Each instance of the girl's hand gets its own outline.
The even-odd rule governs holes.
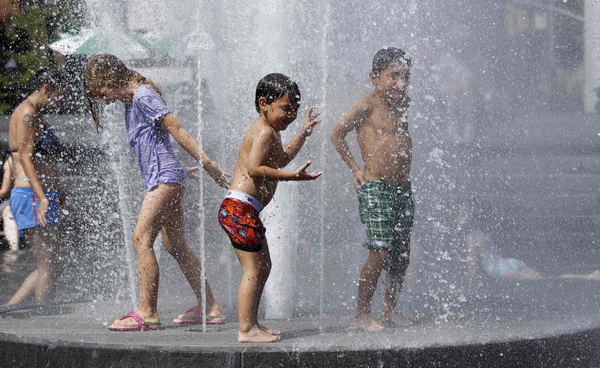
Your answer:
[[[299,169],[295,171],[295,177],[296,178],[292,179],[298,181],[313,180],[317,178],[322,175],[322,172],[314,173],[315,174],[306,172],[306,169],[311,165],[311,161],[307,161],[304,165],[302,165]]]
[[[231,182],[232,176],[219,168],[217,173],[213,176],[212,174],[211,176],[215,181],[218,185],[226,189],[230,186]]]
[[[199,169],[199,166],[196,166],[192,167],[187,167],[186,169],[188,177],[189,177],[195,180],[199,180],[200,178],[200,177],[197,173]]]
[[[47,225],[46,214],[48,210],[49,204],[48,198],[44,198],[40,200],[39,201],[38,218],[40,223],[42,227],[46,227]]]
[[[316,112],[316,108],[317,107],[311,106],[307,112],[305,121],[302,128],[302,134],[305,138],[311,135],[313,130],[313,127],[321,121],[317,119],[320,115],[320,112]]]
[[[211,161],[210,165],[207,165],[206,170],[208,173],[218,185],[226,189],[229,187],[231,180],[231,175],[222,170],[217,164]]]
[[[209,174],[218,185],[224,188],[228,188],[231,181],[231,175],[223,171],[216,165],[211,165],[206,169]],[[195,180],[199,180],[201,176],[197,173],[199,170],[199,166],[192,167],[187,167],[186,169],[189,177]]]

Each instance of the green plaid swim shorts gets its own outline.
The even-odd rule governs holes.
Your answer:
[[[367,241],[363,245],[370,250],[390,250],[390,257],[384,268],[391,273],[405,273],[409,263],[410,243],[410,235],[414,218],[414,201],[411,184],[407,181],[401,184],[389,184],[382,180],[368,180],[359,189],[358,193],[359,205],[359,212],[361,220],[366,226]]]

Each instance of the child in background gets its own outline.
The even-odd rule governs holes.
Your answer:
[[[369,255],[361,271],[359,281],[357,313],[353,321],[354,326],[367,331],[379,331],[385,328],[371,316],[371,303],[382,269],[386,269],[388,273],[385,297],[383,323],[392,326],[408,326],[410,322],[395,312],[397,294],[400,290],[409,264],[410,238],[414,215],[414,200],[409,176],[412,157],[412,140],[408,131],[407,113],[409,98],[407,94],[411,62],[402,50],[392,47],[379,50],[374,57],[370,77],[375,90],[357,101],[342,117],[334,127],[331,138],[338,153],[353,172],[354,186],[358,193],[360,218],[367,228],[367,241],[363,244],[369,251]],[[344,137],[354,129],[357,134],[357,138],[364,165],[363,169],[355,162]]]
[[[496,280],[541,280],[545,278],[543,275],[519,259],[500,256],[496,246],[488,233],[482,230],[481,221],[474,218],[466,206],[461,205],[458,212],[457,219],[459,234],[464,235],[464,239],[468,254],[467,258],[468,262],[468,266],[469,280],[472,285],[484,274]]]
[[[19,235],[18,228],[10,207],[10,201],[4,201],[0,206],[0,215],[2,218],[4,235],[9,245],[9,249],[12,251],[19,251]],[[7,151],[4,158],[3,169],[3,175],[2,184],[0,188],[0,199],[5,199],[9,197],[13,186],[14,177],[13,173],[14,169],[13,160],[11,153]]]
[[[184,191],[183,181],[186,177],[186,169],[173,152],[169,138],[169,134],[196,160],[200,162],[209,175],[221,186],[227,187],[228,177],[204,152],[200,152],[198,142],[188,134],[168,109],[157,86],[150,80],[127,68],[124,63],[113,55],[102,54],[91,57],[84,71],[84,87],[94,122],[98,130],[99,123],[90,98],[98,98],[108,104],[119,100],[126,105],[126,125],[129,141],[134,151],[145,186],[145,193],[133,235],[133,244],[137,259],[140,302],[138,310],[127,314],[108,327],[110,331],[136,331],[159,328],[160,322],[157,309],[159,270],[153,247],[155,239],[160,231],[166,249],[175,258],[197,297],[199,306],[201,302],[201,264],[197,257],[187,246],[185,240],[182,200]],[[208,282],[206,282],[207,315],[205,320],[209,324],[223,323],[220,306],[215,301]],[[199,308],[195,306],[174,320],[175,324],[202,323],[203,317]],[[197,168],[187,169],[190,173]]]
[[[297,181],[317,179],[322,173],[309,173],[305,171],[311,163],[307,162],[295,171],[284,171],[279,169],[286,166],[297,154],[314,127],[318,122],[314,106],[308,110],[305,121],[299,133],[285,147],[281,141],[280,132],[286,129],[296,118],[299,107],[300,93],[297,84],[283,74],[275,73],[267,75],[259,81],[256,89],[255,106],[259,115],[250,127],[242,140],[232,182],[218,213],[219,222],[229,237],[242,269],[242,277],[238,292],[238,312],[239,322],[238,343],[252,342],[259,343],[280,341],[279,332],[270,330],[258,323],[258,312],[259,302],[271,268],[271,261],[264,227],[259,217],[259,213],[272,199],[279,181],[293,180]]]
[[[18,304],[22,302],[33,293],[37,302],[46,302],[51,296],[54,279],[59,271],[58,251],[59,237],[57,229],[60,219],[60,204],[62,196],[60,189],[59,171],[56,166],[61,145],[58,139],[44,119],[43,114],[57,111],[62,105],[67,84],[66,75],[61,71],[42,68],[36,74],[33,92],[13,110],[9,124],[9,134],[8,141],[14,165],[12,172],[14,179],[10,197],[10,206],[19,231],[27,237],[32,248],[36,259],[36,269],[29,274],[17,291],[8,302],[9,305]]]

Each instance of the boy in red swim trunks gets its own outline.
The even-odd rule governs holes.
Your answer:
[[[238,293],[238,311],[239,323],[238,342],[274,342],[280,340],[279,332],[268,329],[258,324],[257,318],[259,302],[271,268],[271,262],[264,227],[259,217],[259,213],[271,200],[275,192],[278,181],[295,180],[314,180],[322,174],[305,172],[311,161],[307,162],[295,171],[285,171],[278,169],[284,167],[294,158],[317,123],[318,114],[313,106],[308,110],[305,121],[300,132],[284,147],[281,142],[280,131],[284,130],[296,119],[300,98],[300,92],[296,83],[283,74],[273,73],[266,76],[260,80],[256,88],[255,105],[259,115],[244,137],[240,147],[231,185],[219,210],[219,223],[229,236],[242,268],[242,277]]]

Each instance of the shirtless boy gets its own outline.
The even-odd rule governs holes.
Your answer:
[[[296,83],[283,74],[272,73],[260,80],[256,88],[255,105],[259,115],[247,132],[242,141],[231,184],[218,213],[219,222],[229,237],[242,269],[242,276],[238,293],[238,313],[239,323],[238,342],[274,342],[280,340],[280,332],[267,329],[259,324],[257,315],[260,299],[271,269],[271,261],[264,227],[259,217],[260,211],[271,201],[279,181],[293,180],[297,181],[317,179],[322,173],[307,173],[310,160],[293,172],[281,170],[295,157],[316,124],[319,115],[313,106],[308,110],[305,121],[299,133],[286,145],[282,145],[280,131],[284,130],[296,119],[300,98],[300,92]]]
[[[409,179],[412,151],[412,141],[409,134],[406,114],[410,100],[407,93],[411,62],[407,55],[400,49],[390,47],[378,51],[374,57],[370,77],[375,90],[356,102],[335,125],[331,137],[336,149],[353,173],[355,188],[358,192],[360,220],[366,225],[367,239],[364,245],[369,251],[369,255],[360,273],[357,311],[352,325],[367,331],[379,331],[385,328],[371,316],[371,302],[382,269],[388,270],[385,294],[383,323],[390,326],[405,326],[411,323],[395,312],[396,296],[400,289],[409,263],[410,237],[414,214],[414,201]],[[356,129],[358,142],[364,164],[363,170],[355,161],[345,140],[346,134]]]

